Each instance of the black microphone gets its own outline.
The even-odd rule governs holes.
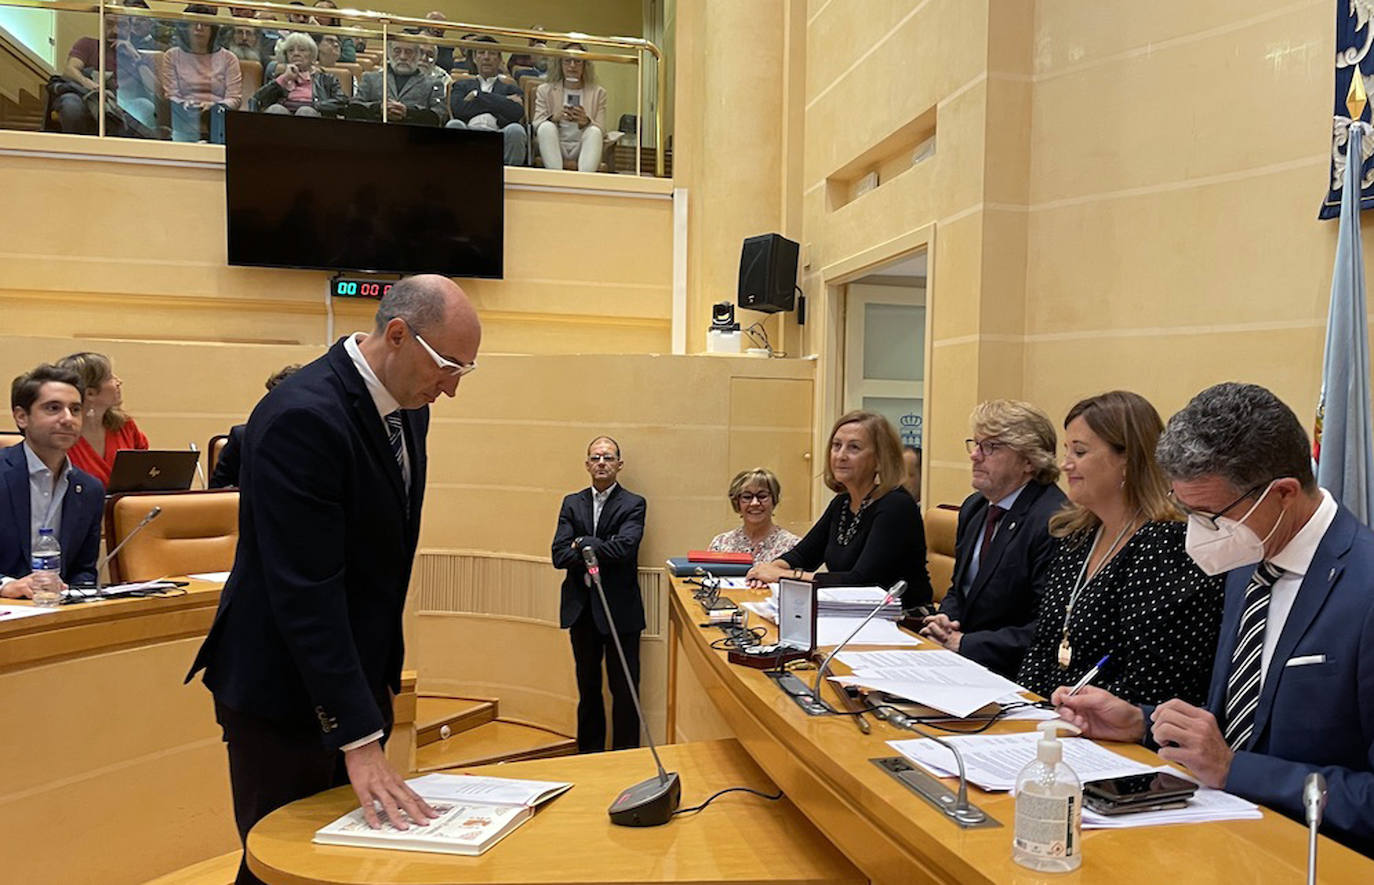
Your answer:
[[[1327,799],[1327,786],[1324,776],[1318,772],[1312,772],[1305,779],[1303,794],[1303,801],[1309,832],[1309,841],[1307,883],[1313,885],[1316,881],[1317,836]]]
[[[898,580],[891,588],[880,603],[866,616],[852,632],[823,659],[822,664],[818,667],[811,695],[818,701],[822,700],[821,686],[832,660],[862,629],[869,622],[886,606],[897,600],[906,592],[908,586],[906,580]]]
[[[612,823],[625,826],[653,826],[667,823],[679,807],[681,790],[678,772],[666,772],[660,759],[641,706],[636,686],[625,656],[599,573],[599,563],[594,549],[583,546],[582,554],[589,575],[596,588],[640,723],[658,770],[657,776],[625,788],[607,809]]]

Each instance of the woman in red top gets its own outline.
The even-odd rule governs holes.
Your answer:
[[[80,377],[85,394],[82,436],[68,452],[71,464],[97,477],[104,484],[108,485],[116,453],[122,449],[149,449],[149,443],[132,418],[122,411],[122,382],[114,373],[110,359],[103,354],[84,352],[70,355],[60,361],[59,366],[74,371]]]

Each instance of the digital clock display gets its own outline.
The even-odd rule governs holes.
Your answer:
[[[379,299],[386,295],[395,282],[391,280],[378,280],[372,279],[337,276],[331,279],[331,289],[330,294],[335,297],[371,298]]]

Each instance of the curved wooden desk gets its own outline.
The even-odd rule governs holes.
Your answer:
[[[1300,882],[1306,879],[1307,829],[1283,816],[1265,809],[1263,820],[1085,832],[1083,866],[1072,875],[1042,876],[1012,863],[1010,849],[1014,804],[1009,794],[970,790],[972,800],[1004,825],[1000,828],[961,830],[870,762],[871,758],[897,755],[884,742],[917,736],[869,717],[873,733],[864,736],[848,717],[808,717],[759,670],[728,664],[725,652],[708,648],[720,631],[699,626],[703,612],[690,593],[694,588],[674,578],[671,599],[670,725],[687,708],[701,719],[704,697],[767,775],[783,789],[790,799],[854,864],[876,883],[944,882],[992,883],[1040,881],[1137,883],[1179,882]],[[1318,869],[1323,882],[1374,882],[1374,862],[1324,837],[1320,843]],[[1113,750],[1157,765],[1163,761],[1142,746],[1111,744]],[[1031,730],[1033,722],[1012,722],[993,726],[996,731]],[[729,591],[737,601],[764,597],[763,592]]]
[[[656,828],[622,828],[609,823],[605,810],[619,790],[654,771],[647,749],[522,762],[472,769],[472,773],[574,782],[574,788],[538,810],[535,816],[479,858],[319,845],[310,842],[316,830],[358,806],[350,786],[298,801],[268,816],[253,829],[248,840],[249,866],[257,876],[272,885],[445,885],[452,883],[630,883],[635,882],[750,883],[862,883],[866,879],[785,799],[773,803],[747,794],[726,794],[702,811]],[[683,807],[699,803],[717,790],[738,785],[773,793],[777,789],[734,740],[675,745],[662,750],[665,767],[680,772],[684,787]]]

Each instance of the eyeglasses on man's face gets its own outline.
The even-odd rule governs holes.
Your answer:
[[[415,339],[423,348],[439,368],[451,377],[458,378],[477,370],[477,365],[475,361],[468,363],[463,363],[447,359],[434,350],[414,328],[406,322],[406,327]]]
[[[772,500],[772,496],[770,492],[766,491],[759,491],[757,492],[742,492],[737,497],[737,501],[743,505],[751,504],[756,501],[761,504],[767,504]]]
[[[619,461],[619,456],[612,454],[592,454],[587,456],[588,463],[615,463]]]
[[[1254,494],[1264,489],[1276,480],[1267,480],[1256,485],[1247,490],[1232,502],[1214,513],[1194,508],[1180,501],[1174,491],[1170,489],[1168,496],[1174,505],[1187,516],[1195,517],[1207,525],[1214,531],[1220,528],[1218,521],[1238,505]]]
[[[980,453],[984,458],[992,456],[998,451],[1008,447],[1008,444],[1002,441],[994,439],[989,439],[980,441],[973,439],[966,439],[965,442],[967,453],[972,454],[976,451]]]

